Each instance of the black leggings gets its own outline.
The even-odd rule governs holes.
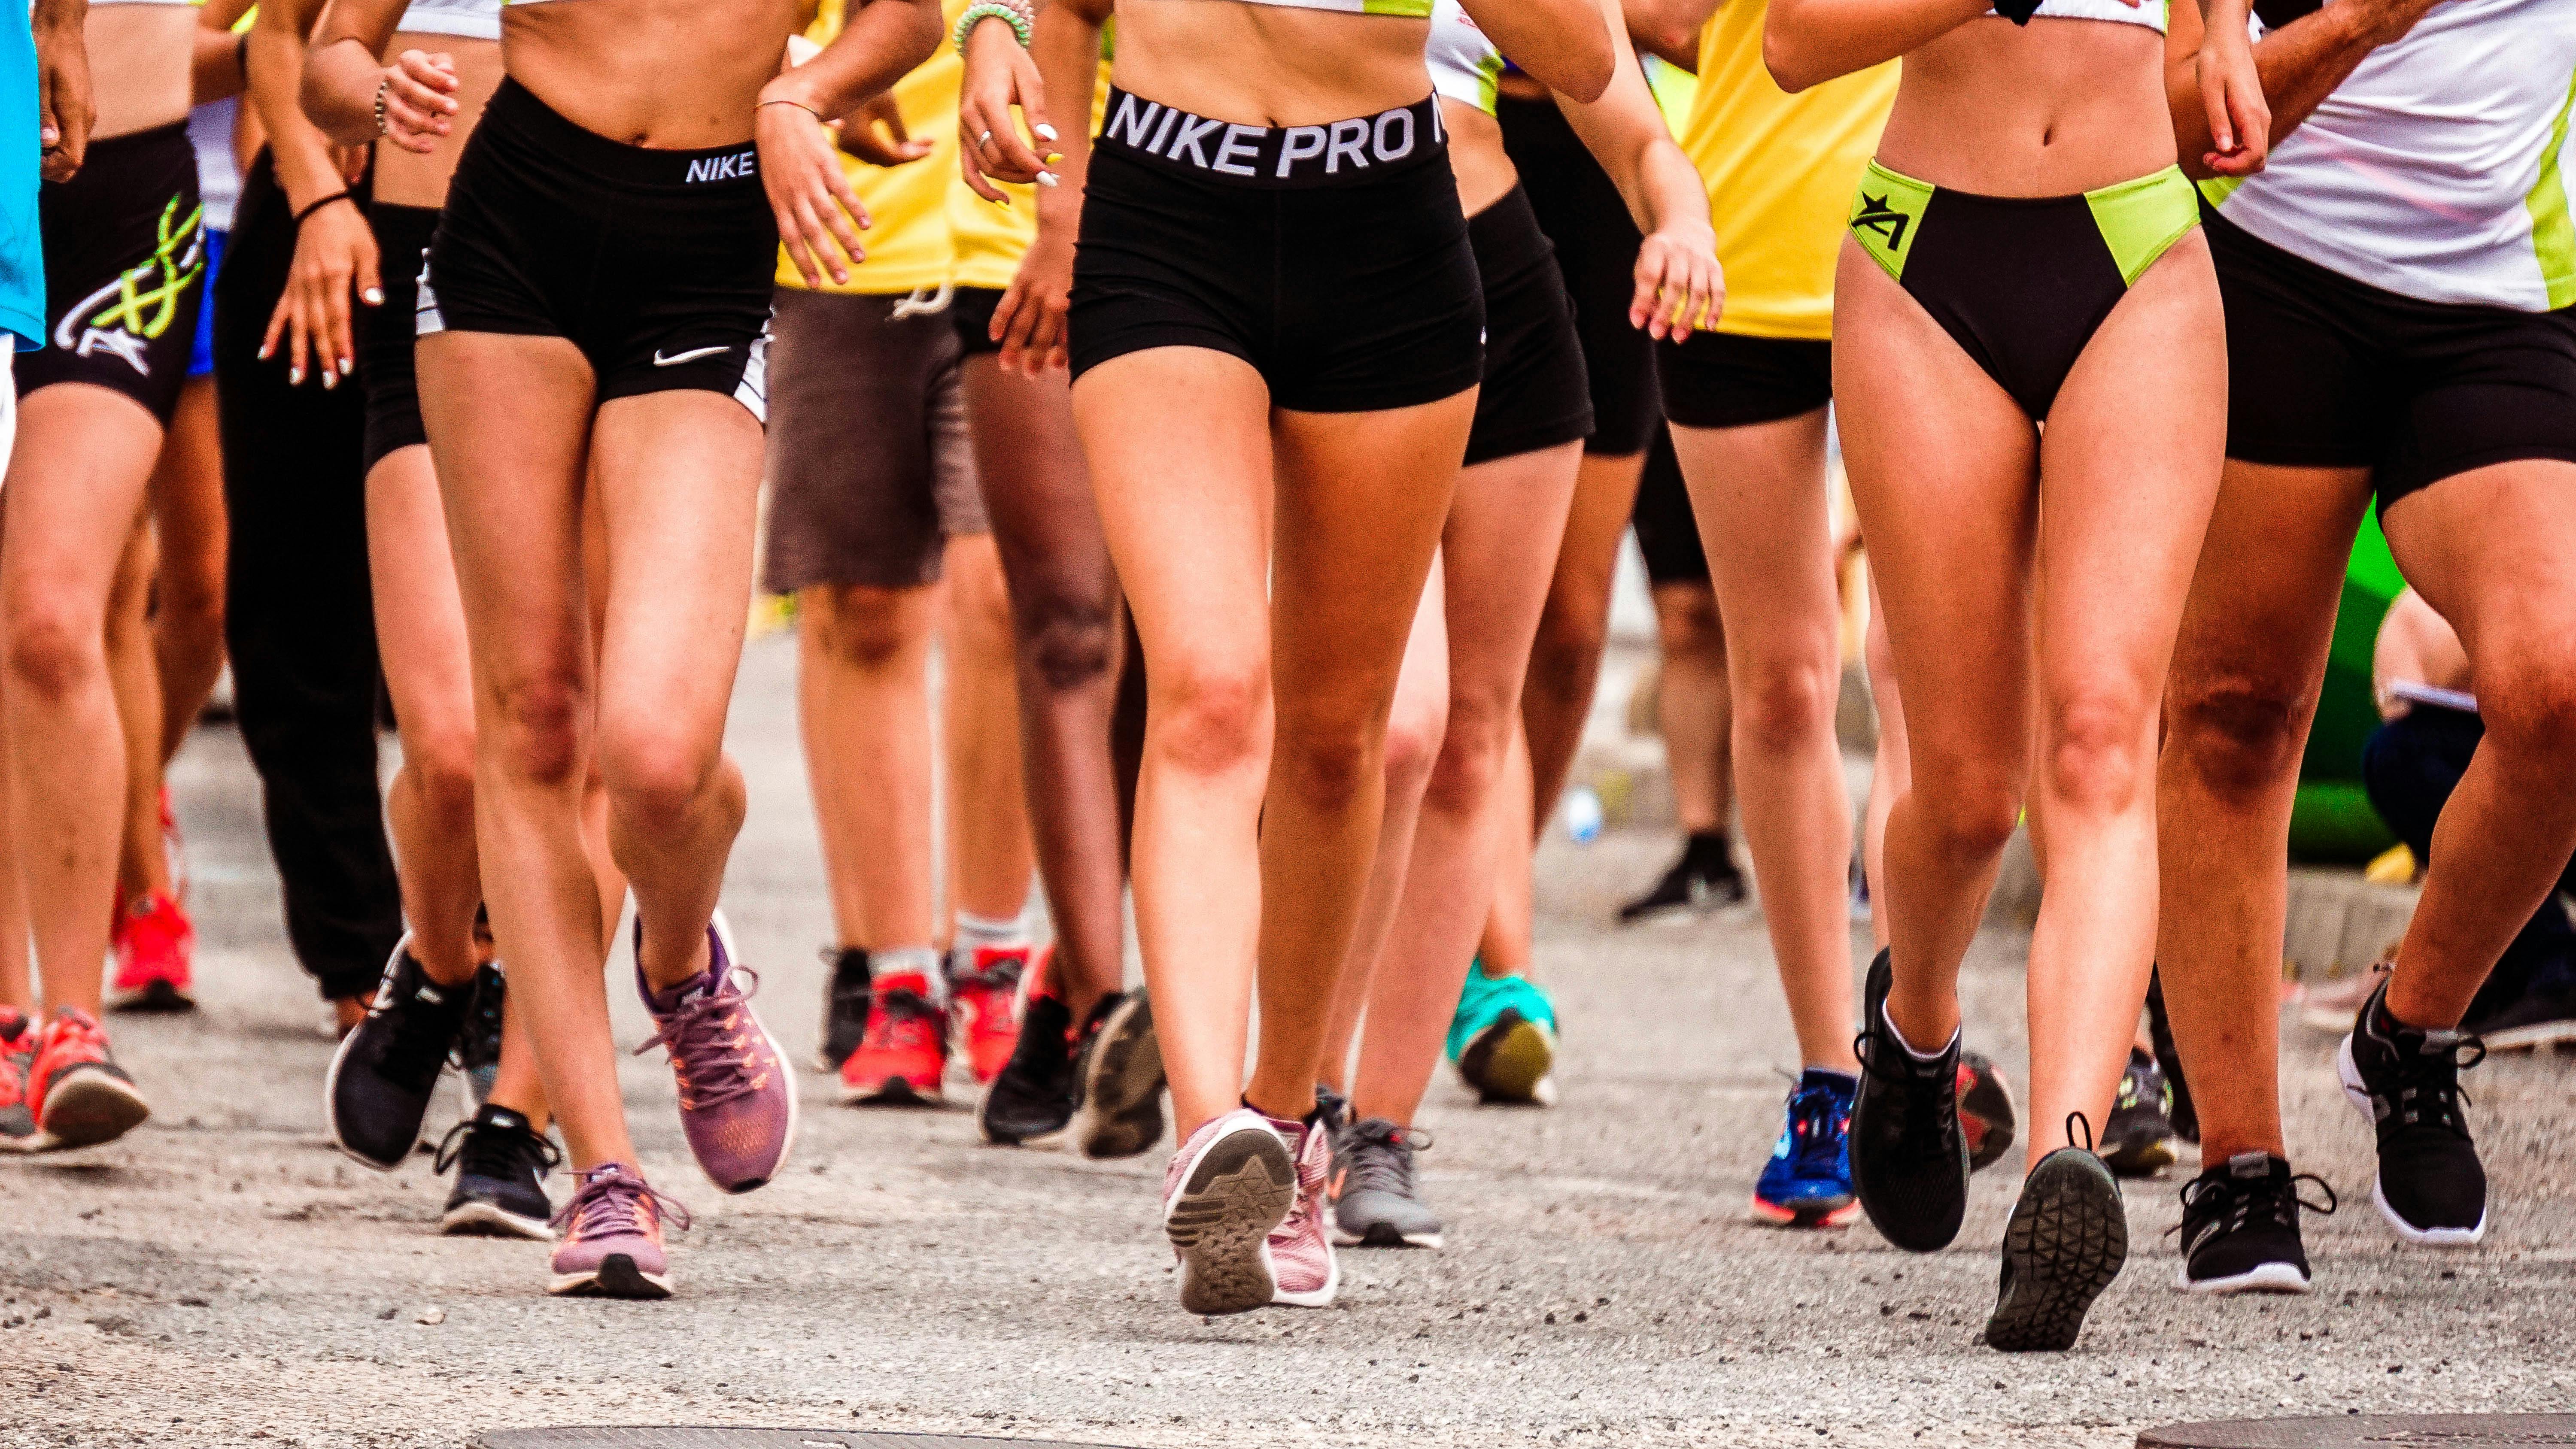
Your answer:
[[[262,782],[268,838],[282,881],[286,929],[296,957],[327,999],[370,995],[402,930],[399,889],[385,832],[377,771],[377,718],[381,684],[371,600],[362,470],[364,390],[347,382],[333,389],[287,384],[285,356],[260,361],[258,348],[293,261],[296,227],[265,151],[245,179],[226,259],[214,289],[214,353],[229,528],[226,631],[240,732]]]

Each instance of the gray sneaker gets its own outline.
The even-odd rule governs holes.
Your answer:
[[[1347,1246],[1442,1248],[1442,1222],[1422,1200],[1415,1175],[1415,1154],[1432,1146],[1429,1135],[1416,1128],[1401,1127],[1383,1118],[1361,1119],[1344,1131],[1335,1146],[1335,1171],[1330,1191],[1335,1242]]]

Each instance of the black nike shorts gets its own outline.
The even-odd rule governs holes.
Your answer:
[[[427,251],[439,218],[439,209],[374,201],[367,211],[378,242],[384,303],[377,307],[360,309],[357,319],[358,378],[366,400],[363,469],[370,472],[381,459],[407,446],[428,442],[420,410],[415,362],[417,292]]]
[[[1676,425],[1699,428],[1728,428],[1776,421],[1802,415],[1828,405],[1832,396],[1831,342],[1817,340],[1759,337],[1703,330],[1678,343],[1662,342],[1657,359],[1665,416]]]
[[[1570,304],[1547,237],[1540,230],[1526,193],[1517,187],[1468,220],[1471,242],[1482,282],[1487,320],[1484,373],[1464,458],[1468,466],[1589,438],[1595,425],[1583,354]]]
[[[189,371],[205,287],[205,251],[195,154],[183,121],[91,143],[83,167],[70,182],[41,184],[39,212],[46,277],[46,347],[14,359],[14,387],[20,398],[58,382],[95,384],[134,399],[166,427]]]
[[[1695,512],[1668,428],[1659,429],[1647,454],[1632,515],[1632,525],[1650,584],[1709,584],[1712,573],[1696,523]]]
[[[597,401],[675,390],[708,390],[732,396],[765,422],[766,357],[778,238],[750,142],[706,151],[660,150],[629,146],[588,131],[555,112],[513,79],[491,100],[459,160],[418,291],[415,322],[420,337],[444,331],[563,337],[577,345],[595,372]]]
[[[1656,377],[1657,343],[1629,321],[1636,261],[1643,239],[1618,191],[1553,100],[1524,100],[1503,96],[1495,103],[1505,148],[1519,172],[1540,230],[1550,239],[1571,304],[1585,362],[1587,386],[1597,427],[1587,440],[1586,453],[1619,458],[1645,452],[1664,413]]]

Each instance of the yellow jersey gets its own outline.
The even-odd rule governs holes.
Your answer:
[[[993,183],[1012,198],[1007,208],[984,199],[966,185],[952,155],[946,206],[954,263],[953,281],[956,286],[997,291],[1007,289],[1038,230],[1034,186]],[[1106,109],[1114,29],[1103,27],[1103,55],[1093,91],[1089,134],[1098,135]],[[949,105],[956,105],[954,82]]]
[[[1723,0],[1702,33],[1695,97],[1678,141],[1707,184],[1727,299],[1718,332],[1764,337],[1829,341],[1832,333],[1833,277],[1846,217],[1865,165],[1873,155],[1897,88],[1898,62],[1891,61],[1790,96],[1775,83],[1762,62],[1762,40],[1768,0]]]
[[[822,290],[858,294],[900,294],[923,288],[937,289],[948,281],[954,266],[946,205],[951,182],[958,176],[957,118],[963,66],[953,47],[943,43],[931,58],[897,82],[891,92],[911,137],[932,143],[928,155],[896,167],[878,167],[844,154],[840,161],[872,222],[859,236],[868,255],[853,267],[848,283],[833,283],[827,273]],[[843,28],[844,0],[822,0],[816,19],[805,35],[818,44],[829,44]],[[776,277],[777,285],[802,289],[805,284],[782,247]],[[950,25],[972,0],[948,0],[944,8]],[[987,210],[998,211],[991,203],[976,202]]]

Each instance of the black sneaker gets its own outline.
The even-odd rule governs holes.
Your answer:
[[[433,1169],[442,1175],[454,1166],[458,1175],[439,1226],[449,1235],[511,1236],[552,1242],[552,1205],[541,1183],[561,1159],[556,1147],[532,1130],[525,1116],[506,1108],[486,1104],[469,1120],[457,1123],[442,1142]]]
[[[2491,1052],[2526,1050],[2576,1040],[2576,990],[2533,989],[2499,1011],[2463,1022],[2463,1029],[2479,1038]]]
[[[2118,1177],[2150,1178],[2178,1159],[2170,1118],[2171,1090],[2153,1055],[2133,1047],[2105,1127],[2100,1154]]]
[[[407,932],[392,954],[366,1016],[340,1043],[326,1079],[326,1113],[333,1142],[346,1154],[371,1167],[388,1171],[400,1165],[420,1141],[423,1118],[470,1009],[471,984],[448,988],[433,983],[409,952]]]
[[[857,947],[825,948],[818,953],[827,967],[822,1018],[824,1032],[816,1054],[816,1066],[822,1071],[836,1074],[865,1037],[872,1003],[872,975],[867,951]]]
[[[482,1108],[497,1080],[503,1041],[507,988],[504,974],[499,964],[487,963],[479,967],[469,991],[469,1005],[454,1053],[465,1098],[465,1115],[469,1117]]]
[[[2189,1181],[2182,1190],[2183,1219],[2177,1228],[2184,1260],[2177,1286],[2197,1294],[2228,1295],[2251,1292],[2306,1293],[2311,1287],[2310,1266],[2304,1251],[2299,1222],[2300,1208],[2330,1216],[2337,1206],[2330,1186],[2312,1175],[2293,1175],[2287,1160],[2262,1152],[2240,1153]],[[2313,1183],[2327,1195],[2324,1204],[2309,1203],[2297,1195],[2302,1182]]]
[[[2074,1347],[2090,1305],[2116,1277],[2125,1261],[2129,1237],[2119,1187],[2108,1165],[2092,1151],[2070,1146],[2048,1153],[2030,1173],[2006,1227],[1997,1305],[1985,1328],[1985,1342],[2002,1352],[2063,1351]]]
[[[2175,1137],[2184,1142],[2197,1145],[2202,1138],[2188,1081],[2170,1025],[2159,971],[2151,975],[2146,1004],[2150,1037],[2158,1067],[2171,1091],[2168,1115]]]
[[[1886,1022],[1884,1005],[1893,981],[1888,951],[1882,949],[1870,965],[1864,995],[1865,1025],[1854,1044],[1862,1069],[1849,1127],[1851,1173],[1854,1189],[1873,1225],[1895,1246],[1913,1252],[1935,1252],[1955,1239],[1963,1221],[1970,1171],[1969,1151],[1958,1115],[1957,1080],[1961,1049],[1956,1034],[1940,1055],[1927,1062],[1913,1056]]]
[[[1730,838],[1723,832],[1699,832],[1688,835],[1681,856],[1652,890],[1622,906],[1619,915],[1624,924],[1680,908],[1707,909],[1741,903],[1747,895],[1745,883],[1732,858]]]
[[[976,1107],[976,1125],[985,1143],[1003,1146],[1047,1146],[1059,1140],[1071,1123],[1078,1105],[1070,1007],[1052,994],[1040,993],[1028,997],[1012,1056],[983,1090]]]
[[[1079,1036],[1074,1070],[1076,1107],[1073,1129],[1075,1145],[1084,1156],[1097,1159],[1122,1158],[1144,1153],[1159,1140],[1165,1125],[1161,1102],[1166,1080],[1147,992],[1141,988],[1107,997],[1094,1007]]]
[[[2487,1181],[2464,1117],[2458,1072],[2482,1062],[2486,1048],[2475,1035],[2456,1030],[2425,1031],[2407,1027],[2387,1015],[2385,982],[2373,994],[2338,1051],[2338,1074],[2347,1098],[2376,1125],[2378,1168],[2372,1195],[2382,1215],[2405,1241],[2434,1246],[2469,1246],[2481,1241],[2487,1224]]]

